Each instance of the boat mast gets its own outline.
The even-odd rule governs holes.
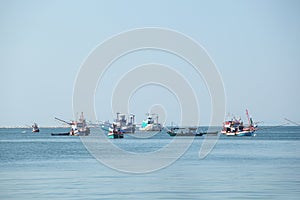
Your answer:
[[[246,110],[246,114],[248,121],[249,126],[253,126],[252,125],[249,115],[247,108]]]

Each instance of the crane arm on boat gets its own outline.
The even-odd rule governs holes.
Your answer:
[[[61,122],[65,123],[69,125],[72,125],[72,123],[66,121],[55,117],[55,119]]]

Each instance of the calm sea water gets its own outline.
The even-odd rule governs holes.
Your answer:
[[[51,132],[66,132],[68,129],[41,129],[41,133],[33,133],[28,129],[0,129],[0,199],[112,199],[255,199],[299,199],[300,193],[300,127],[283,127],[271,129],[265,126],[266,129],[258,131],[256,137],[231,137],[221,136],[212,152],[204,159],[199,159],[198,152],[205,137],[199,137],[195,139],[192,145],[184,155],[169,167],[151,173],[141,174],[123,173],[106,167],[96,160],[86,149],[79,137],[57,137],[51,136]],[[138,139],[128,135],[124,139],[111,141],[116,145],[133,152],[146,151],[153,151],[162,144],[167,144],[172,138],[166,134],[160,133],[154,137],[145,139]]]

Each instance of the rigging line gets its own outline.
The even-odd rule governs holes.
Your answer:
[[[263,128],[258,128],[255,130],[263,130],[276,128],[287,125],[290,123],[285,123],[280,125],[274,126]]]
[[[289,122],[298,126],[300,126],[300,124],[294,121],[292,121],[286,118],[284,118],[285,120]]]

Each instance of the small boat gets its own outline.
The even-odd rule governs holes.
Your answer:
[[[69,135],[74,136],[86,136],[90,134],[90,129],[87,125],[86,121],[84,117],[83,112],[82,112],[78,121],[67,122],[67,121],[60,119],[55,117],[55,119],[62,122],[67,124],[71,126],[71,131],[70,129]],[[66,134],[65,132],[64,134]]]
[[[196,131],[199,129],[195,127],[181,127],[183,128],[178,127],[174,127],[167,131],[167,133],[171,136],[201,136],[205,134],[208,134],[208,132],[202,132]],[[216,132],[210,132],[216,134],[218,133]]]
[[[39,128],[37,124],[38,123],[34,123],[32,126],[32,132],[39,132]]]
[[[109,128],[108,137],[109,138],[111,139],[124,138],[124,134],[123,133],[120,129],[120,128],[117,127],[116,123],[113,123],[113,128]]]
[[[237,119],[234,117],[233,119],[225,121],[223,124],[223,127],[221,133],[228,136],[253,136],[254,132],[257,130],[257,126],[253,121],[251,117],[249,117],[248,111],[246,108],[246,114],[248,121],[248,126],[246,126],[244,125],[242,120],[241,119]]]
[[[147,119],[145,119],[142,123],[140,129],[139,127],[139,131],[161,131],[163,127],[162,126],[159,122],[158,124],[158,115],[156,114],[151,114],[147,113],[146,116],[147,114]],[[152,116],[152,115],[156,115],[156,123],[155,121]]]

